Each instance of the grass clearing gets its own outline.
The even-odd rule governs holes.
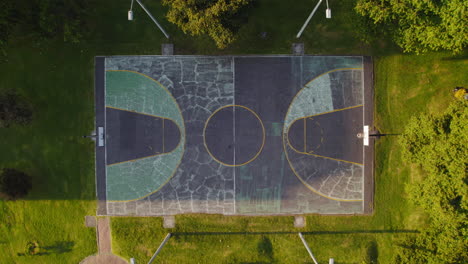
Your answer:
[[[92,81],[89,77],[92,58],[83,56],[73,48],[58,45],[44,48],[25,46],[8,50],[8,63],[0,64],[0,93],[12,88],[28,99],[33,107],[33,122],[25,127],[16,126],[6,129],[0,129],[0,150],[0,167],[20,168],[33,177],[33,189],[24,201],[0,201],[0,232],[2,236],[0,246],[0,258],[2,263],[77,263],[86,256],[96,251],[95,230],[84,228],[84,216],[95,214],[93,143],[82,139],[82,135],[89,134],[93,127],[93,96]],[[17,256],[25,252],[28,242],[37,242],[40,248],[38,256]],[[78,73],[77,69],[88,69]]]
[[[18,33],[6,49],[6,61],[0,63],[0,93],[12,88],[29,99],[34,108],[34,120],[31,126],[0,129],[0,167],[20,168],[33,176],[33,190],[25,200],[14,202],[0,201],[0,258],[3,263],[77,263],[86,256],[96,252],[95,230],[84,228],[84,216],[95,214],[94,156],[92,142],[81,138],[93,129],[93,57],[97,55],[132,54],[160,54],[160,43],[174,42],[177,54],[289,54],[292,42],[304,41],[308,54],[370,54],[380,56],[375,58],[376,122],[381,132],[398,133],[410,117],[422,111],[439,112],[451,101],[451,90],[456,86],[468,86],[465,72],[467,67],[466,53],[459,56],[443,53],[436,53],[420,56],[398,54],[394,46],[385,41],[378,45],[370,46],[361,44],[352,31],[357,16],[352,10],[355,0],[343,1],[332,5],[333,19],[328,20],[317,13],[299,41],[294,37],[314,5],[308,0],[300,0],[292,3],[281,0],[261,0],[250,10],[248,23],[240,29],[238,40],[228,49],[220,51],[209,38],[187,36],[163,18],[166,8],[161,6],[159,1],[144,1],[147,7],[171,35],[171,40],[166,40],[140,8],[135,8],[135,21],[127,22],[128,1],[97,1],[88,12],[91,29],[89,37],[79,44],[63,44],[60,40],[48,41],[35,41]],[[330,256],[338,263],[360,263],[369,259],[376,259],[381,263],[391,263],[396,241],[401,234],[396,231],[412,230],[424,223],[424,215],[406,202],[405,185],[415,170],[402,162],[396,138],[388,137],[380,140],[376,147],[376,183],[375,212],[374,216],[329,216],[307,215],[307,228],[299,230],[306,232],[320,232],[305,235],[319,261],[325,263]],[[306,263],[311,261],[296,234],[263,234],[247,235],[242,232],[296,232],[292,217],[229,217],[214,215],[186,215],[176,217],[177,227],[170,232],[241,232],[237,235],[180,236],[171,239],[158,258],[166,263]],[[111,218],[114,252],[126,258],[135,257],[138,263],[146,263],[169,230],[162,229],[162,218]],[[16,255],[23,252],[28,242],[38,242],[44,254],[31,257]],[[260,37],[260,32],[268,32],[265,40]]]

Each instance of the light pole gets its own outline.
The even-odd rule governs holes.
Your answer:
[[[331,9],[329,7],[328,0],[326,0],[327,7],[326,12],[326,18],[329,19],[331,18]]]
[[[324,0],[319,0],[319,1],[314,8],[305,22],[296,36],[296,38],[300,38],[300,37],[307,26],[311,19],[322,2]],[[331,18],[331,9],[330,9],[328,4],[328,0],[326,0],[327,5],[326,14],[326,18]]]
[[[169,38],[169,36],[159,23],[157,21],[145,7],[140,1],[141,0],[136,0],[136,1],[147,14],[153,21],[165,36],[168,40]],[[129,21],[133,20],[133,10],[132,12],[133,4],[133,0],[131,2],[131,6],[129,11],[128,12],[128,19]]]
[[[132,12],[133,4],[133,0],[131,2],[131,6],[129,11],[128,12],[128,20],[131,21],[133,20],[133,10]]]

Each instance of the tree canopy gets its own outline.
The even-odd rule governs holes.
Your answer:
[[[235,40],[235,32],[236,28],[235,21],[242,9],[248,5],[251,0],[163,0],[163,4],[169,6],[167,17],[169,21],[179,26],[184,32],[194,36],[198,35],[207,34],[213,39],[218,47],[222,49]]]
[[[6,168],[1,171],[0,176],[0,192],[9,199],[16,199],[24,197],[29,191],[32,187],[31,177],[25,173],[21,171],[14,169]]]
[[[74,43],[79,42],[82,38],[85,31],[86,33],[86,22],[84,17],[88,9],[88,0],[36,0],[36,4],[39,12],[37,24],[40,32],[48,37],[55,37],[57,36],[65,41]]]
[[[86,12],[89,11],[89,0],[20,0],[12,1],[8,0],[6,1],[0,1],[0,44],[5,43],[16,26],[21,26],[21,34],[29,34],[44,38],[57,38],[62,39],[67,42],[71,42],[75,43],[80,41],[87,29],[86,19],[85,21]]]
[[[414,118],[409,122],[401,139],[401,144],[403,148],[403,159],[419,165],[425,173],[423,179],[408,186],[409,196],[411,200],[428,214],[430,220],[429,227],[422,230],[421,234],[414,237],[408,237],[403,243],[397,256],[396,263],[468,263],[468,246],[466,242],[468,238],[468,179],[467,175],[468,155],[468,101],[455,101],[443,114],[435,115],[424,114]]]
[[[8,92],[4,94],[0,94],[0,128],[4,127],[8,127],[14,124],[24,125],[29,123],[32,119],[32,111],[30,106],[24,99],[13,92]]]
[[[382,24],[391,35],[395,42],[406,52],[413,52],[420,53],[432,50],[438,50],[442,49],[459,52],[468,44],[468,18],[466,14],[468,7],[468,1],[462,0],[447,0],[443,1],[425,0],[402,0],[398,1],[390,0],[358,0],[356,7],[357,12],[362,15],[371,18],[377,24]]]

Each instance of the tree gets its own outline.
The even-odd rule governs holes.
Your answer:
[[[466,14],[468,7],[468,2],[464,0],[448,0],[442,1],[420,0],[402,0],[398,1],[390,0],[358,0],[355,10],[362,15],[371,18],[375,24],[383,25],[390,34],[396,43],[406,52],[411,52],[422,53],[431,50],[438,50],[443,49],[457,52],[461,52],[468,42],[468,18]]]
[[[12,30],[14,23],[14,2],[12,1],[1,1],[0,4],[0,46],[7,40]]]
[[[467,174],[468,156],[468,101],[454,101],[443,114],[437,115],[424,114],[414,118],[409,122],[401,139],[403,150],[402,156],[404,160],[417,164],[422,168],[425,173],[423,180],[408,186],[409,196],[411,200],[428,214],[430,221],[429,226],[415,237],[408,237],[403,241],[394,263],[468,263],[468,245],[466,241],[468,237],[468,178]]]
[[[67,42],[75,43],[80,41],[87,30],[87,25],[85,17],[89,9],[89,0],[15,0],[17,1],[8,0],[6,1],[0,1],[0,45],[5,45],[9,37],[14,32],[13,28],[20,25],[22,37],[26,34],[30,34],[34,37],[49,38],[59,38]]]
[[[10,92],[0,96],[0,128],[4,127],[8,127],[15,123],[22,125],[28,124],[32,119],[32,111],[28,103],[26,102],[20,97],[16,93]]]
[[[241,10],[249,4],[252,0],[163,0],[163,4],[169,6],[167,17],[169,21],[179,26],[184,32],[195,36],[204,34],[208,34],[215,42],[218,47],[222,49],[235,40],[236,23],[236,19],[241,12]]]
[[[9,199],[16,199],[24,197],[28,193],[32,187],[31,179],[30,176],[21,171],[14,169],[6,168],[1,171],[0,177],[0,192]]]
[[[37,24],[41,33],[47,37],[61,37],[66,42],[78,43],[83,37],[84,32],[86,32],[86,25],[84,17],[88,9],[88,0],[36,0],[39,13]]]

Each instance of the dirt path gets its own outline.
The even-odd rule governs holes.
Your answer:
[[[107,218],[99,218],[97,222],[98,243],[98,253],[101,254],[112,254],[111,247],[110,221],[109,218],[105,217]]]
[[[111,243],[110,222],[109,218],[107,217],[105,218],[99,218],[97,222],[97,231],[98,253],[97,255],[89,256],[79,263],[81,264],[128,264],[126,261],[112,253]]]

